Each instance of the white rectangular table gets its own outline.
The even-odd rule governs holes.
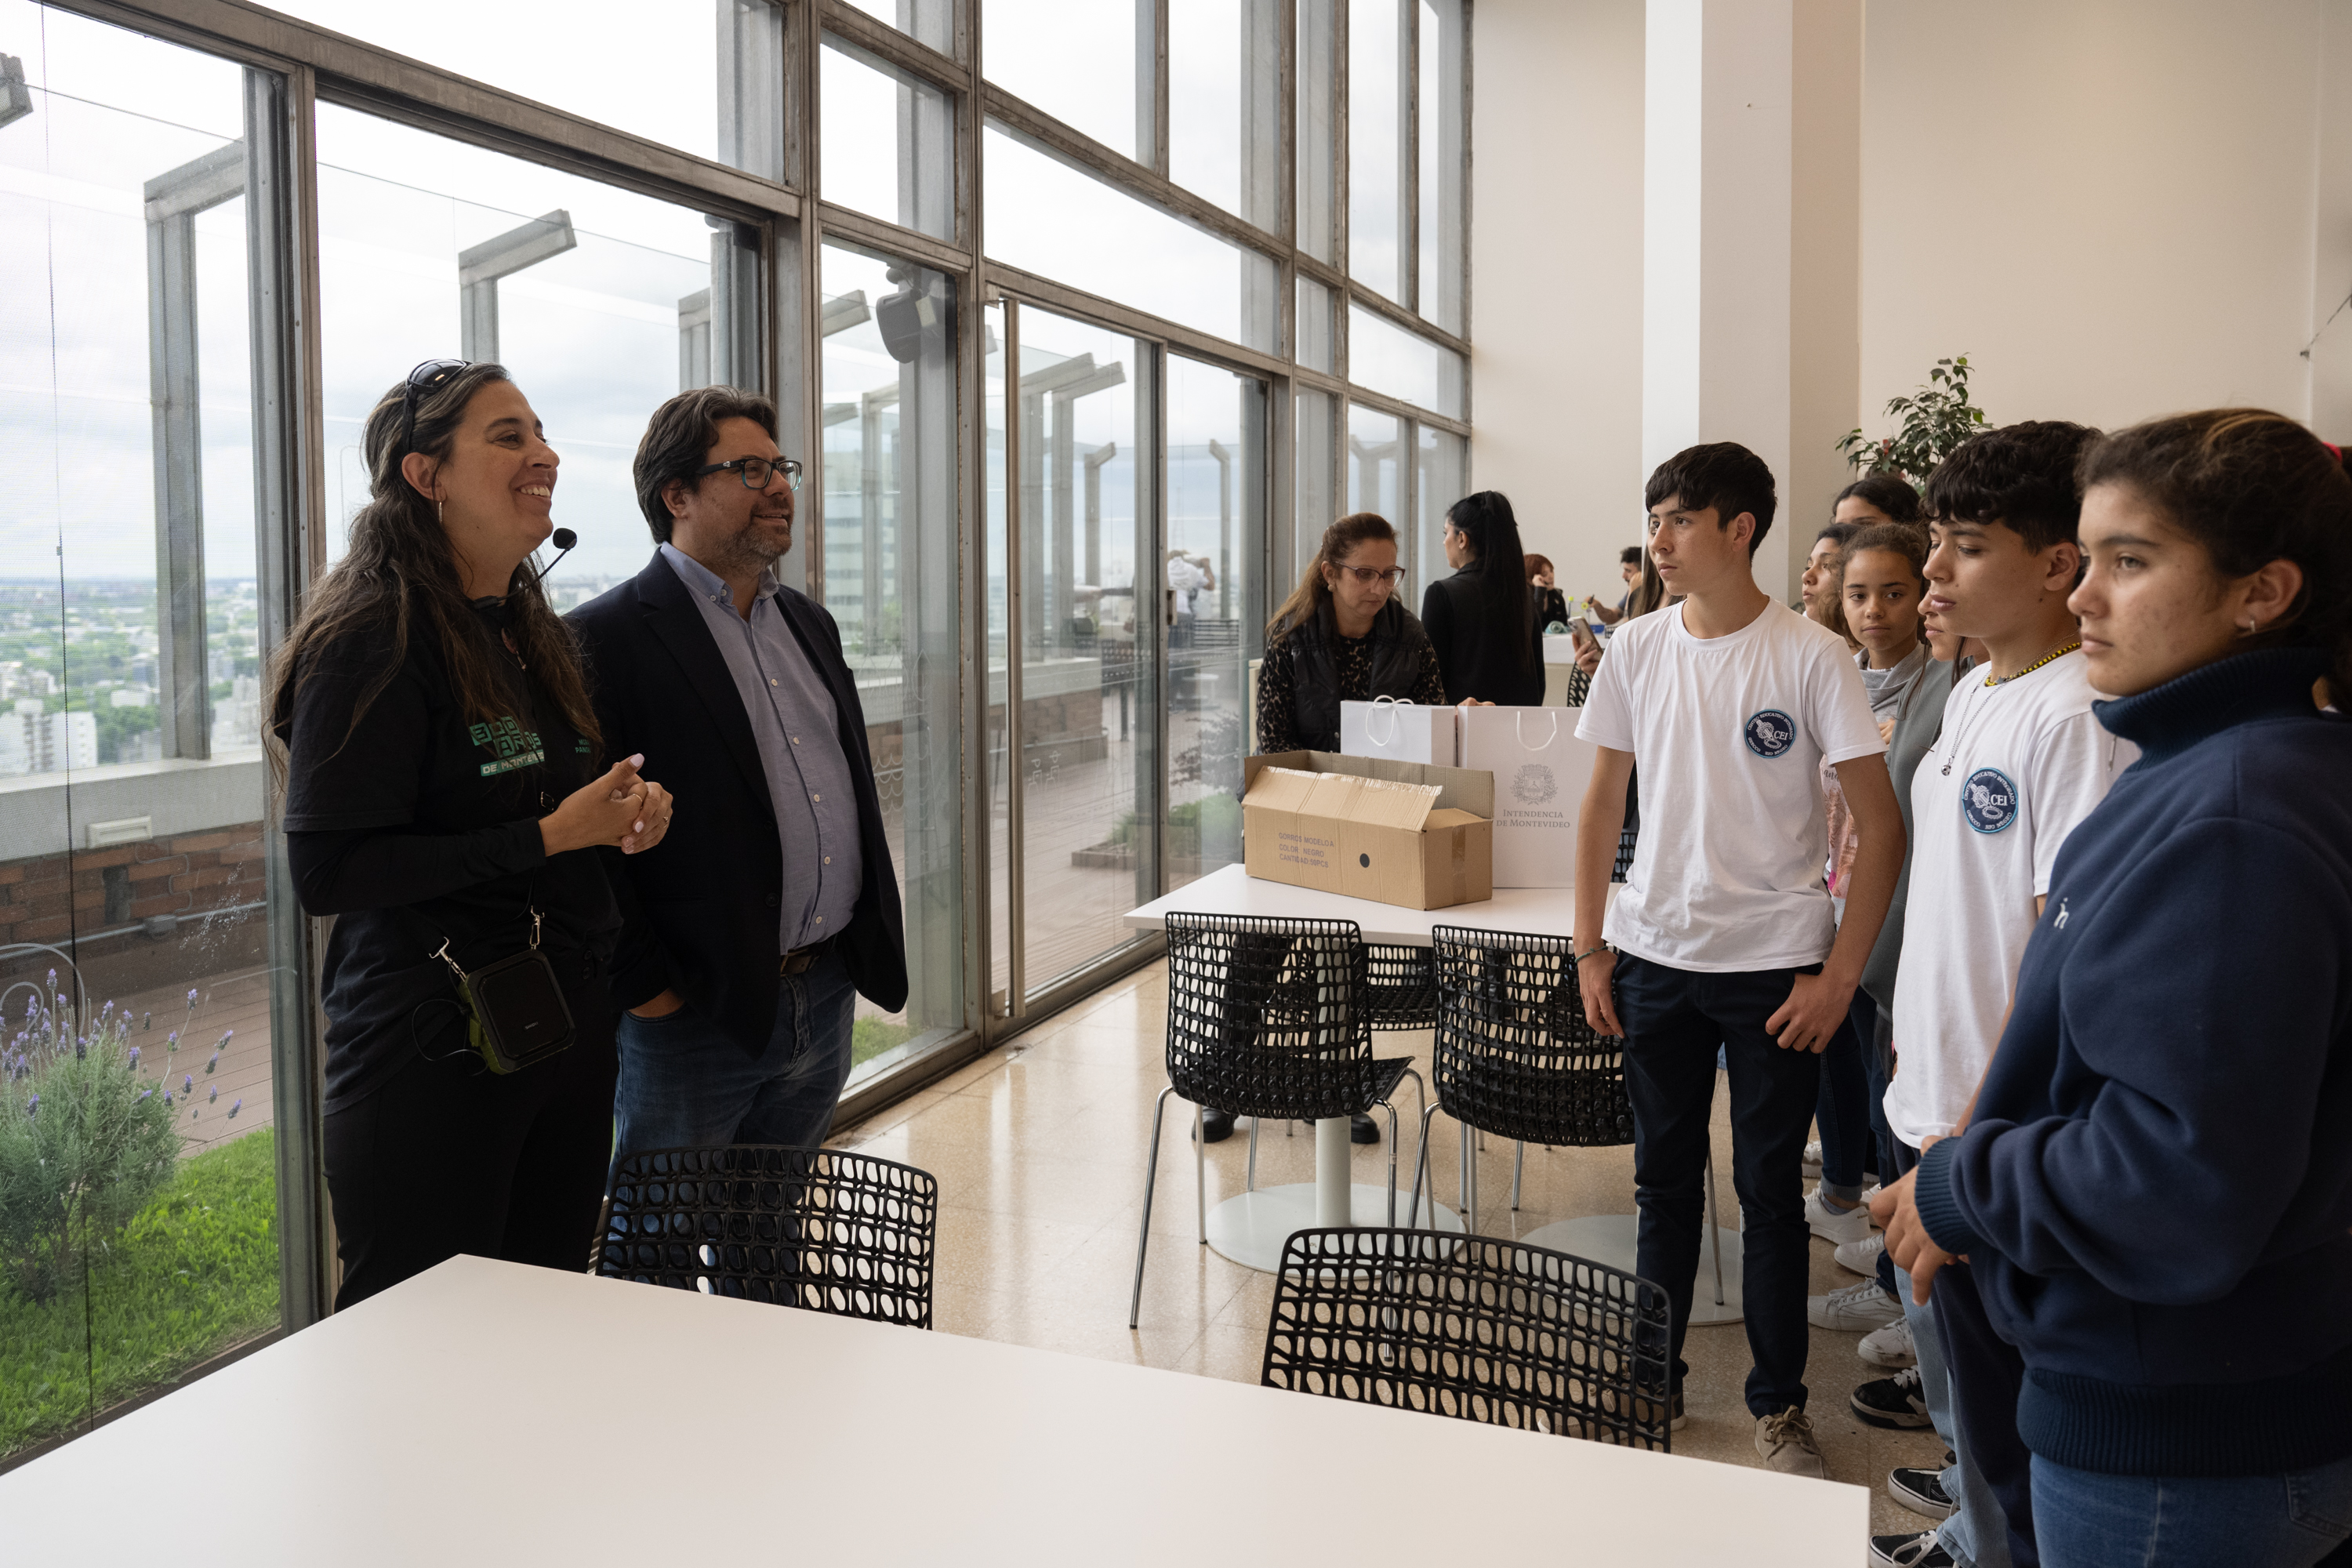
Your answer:
[[[1574,897],[1572,889],[1497,889],[1487,900],[1424,911],[1249,877],[1241,865],[1229,865],[1129,912],[1122,918],[1133,929],[1162,929],[1169,912],[1304,919],[1338,919],[1356,921],[1368,943],[1427,947],[1434,926],[1446,925],[1570,937],[1573,931]]]
[[[1268,1559],[1375,1564],[1455,1560],[1786,1565],[1852,1563],[1864,1549],[1869,1500],[1864,1489],[803,1311],[461,1258],[253,1355],[0,1478],[0,1559],[12,1564],[383,1568],[763,1563],[846,1564],[1197,1564],[1205,1529]]]

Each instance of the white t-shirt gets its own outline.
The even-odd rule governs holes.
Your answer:
[[[1685,970],[1722,973],[1793,968],[1822,962],[1834,942],[1834,921],[1822,874],[1828,842],[1819,767],[1885,751],[1856,666],[1837,636],[1775,601],[1741,631],[1708,640],[1685,629],[1680,605],[1622,624],[1592,682],[1576,732],[1580,739],[1633,754],[1639,773],[1641,827],[1633,863],[1603,925],[1605,938],[1633,956]]]
[[[1967,1107],[1999,1039],[2024,949],[2036,923],[2033,900],[2048,891],[2053,862],[2067,835],[2102,801],[2116,774],[2138,758],[2138,749],[2101,728],[2090,708],[2095,698],[2084,658],[2069,655],[1997,687],[1972,671],[1950,695],[1939,738],[1921,761],[1912,781],[1911,876],[1893,1024],[1896,1070],[1884,1102],[1890,1128],[1908,1146],[1950,1131]]]

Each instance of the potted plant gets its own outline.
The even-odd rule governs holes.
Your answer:
[[[1872,439],[1858,426],[1836,444],[1856,473],[1893,473],[1922,489],[1932,471],[1961,444],[1988,426],[1986,414],[1969,401],[1969,361],[1965,354],[1935,362],[1927,383],[1912,395],[1895,397],[1886,404],[1885,415],[1900,421],[1895,435]]]

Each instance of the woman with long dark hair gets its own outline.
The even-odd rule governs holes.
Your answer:
[[[349,551],[308,594],[300,620],[273,660],[270,680],[272,763],[286,785],[283,819],[295,886],[308,913],[338,916],[323,963],[325,1167],[343,1272],[337,1307],[348,1306],[460,1252],[576,1270],[586,1266],[611,1144],[615,1020],[604,981],[620,923],[595,848],[650,849],[667,829],[669,799],[628,757],[604,768],[583,666],[569,629],[546,603],[530,558],[548,535],[558,463],[527,400],[499,365],[431,361],[382,397],[364,426],[372,496],[352,521]],[[460,977],[505,963],[538,985],[516,1005],[475,1003]],[[538,1042],[569,1032],[569,1043],[549,1055]]]
[[[1523,565],[1525,553],[1510,502],[1498,491],[1476,492],[1453,503],[1446,515],[1442,544],[1454,574],[1431,584],[1423,597],[1422,618],[1444,673],[1447,700],[1457,703],[1469,700],[1504,706],[1541,706],[1544,679],[1539,632]]]
[[[1403,574],[1398,566],[1394,530],[1387,521],[1368,511],[1343,517],[1328,528],[1293,591],[1269,619],[1257,692],[1257,734],[1260,752],[1303,750],[1337,752],[1340,736],[1339,702],[1389,697],[1431,706],[1448,700],[1439,665],[1423,625],[1394,598]]]
[[[1924,1142],[1920,1164],[1874,1205],[1920,1300],[1958,1290],[2023,1362],[2014,1429],[2031,1453],[2032,1516],[2042,1559],[2054,1564],[2305,1568],[2352,1537],[2352,723],[2324,709],[2352,689],[2352,485],[2338,453],[2294,421],[2261,410],[2224,409],[2159,419],[2097,439],[2079,460],[2085,574],[2071,598],[2099,723],[2142,752],[2058,851],[2042,915],[2021,961],[2007,1028],[1955,1133]]]

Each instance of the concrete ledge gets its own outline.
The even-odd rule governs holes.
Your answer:
[[[247,748],[203,760],[164,760],[0,779],[0,843],[10,858],[85,850],[89,823],[142,816],[152,819],[148,837],[157,838],[253,822],[266,816],[267,773],[260,748]]]

